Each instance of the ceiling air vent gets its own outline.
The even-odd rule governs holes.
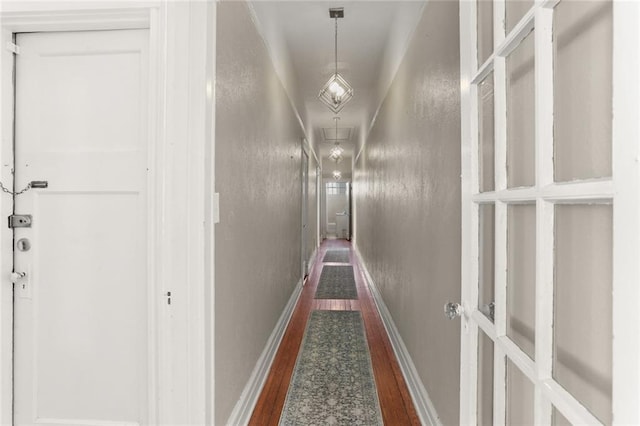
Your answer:
[[[351,137],[351,128],[337,128],[337,141],[349,141]],[[325,141],[329,141],[332,142],[336,141],[336,128],[323,128],[323,134]]]

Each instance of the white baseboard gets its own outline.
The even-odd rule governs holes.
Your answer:
[[[418,415],[423,425],[440,426],[442,425],[434,406],[422,382],[406,347],[393,321],[392,317],[381,296],[371,276],[366,267],[358,247],[354,245],[354,251],[358,258],[366,279],[368,287],[371,291],[373,297],[388,335],[396,357],[398,361]]]
[[[297,284],[274,329],[261,355],[256,364],[248,381],[226,424],[236,426],[247,425],[257,402],[268,375],[276,353],[303,288],[301,279]]]
[[[316,259],[318,252],[318,248],[316,247],[310,257],[308,267],[308,271],[306,271],[310,274],[312,270],[317,259]]]

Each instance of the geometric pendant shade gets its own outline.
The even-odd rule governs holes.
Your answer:
[[[335,113],[338,113],[353,96],[353,89],[345,79],[336,72],[328,81],[319,93],[318,98]]]

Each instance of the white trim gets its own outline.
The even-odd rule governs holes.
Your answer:
[[[138,426],[141,424],[137,422],[127,422],[105,421],[98,420],[76,419],[61,419],[43,418],[39,418],[35,420],[35,424],[46,425],[66,425],[89,426]]]
[[[474,77],[471,82],[472,85],[476,85],[480,83],[493,71],[494,65],[494,56],[493,53],[479,69]]]
[[[214,425],[215,413],[215,340],[214,336],[215,324],[215,224],[220,222],[219,193],[215,193],[215,158],[216,136],[216,112],[215,95],[217,44],[217,33],[216,28],[218,3],[214,1],[208,1],[207,17],[208,21],[206,37],[210,44],[207,51],[205,91],[206,97],[205,117],[208,122],[205,137],[204,162],[205,160],[204,191],[208,198],[205,203],[204,218],[204,269],[204,287],[205,313],[204,317],[205,361],[204,367],[205,387],[205,425]]]
[[[395,355],[406,383],[416,410],[422,424],[437,426],[442,425],[433,403],[419,375],[415,366],[389,311],[370,274],[366,267],[363,259],[358,247],[354,245],[354,252],[360,263],[365,279],[367,285],[370,290],[390,341]]]
[[[164,32],[162,13],[157,9],[150,9],[149,36],[149,106],[148,110],[149,118],[148,132],[149,142],[147,149],[147,163],[151,169],[147,176],[147,208],[149,213],[158,211],[161,205],[161,198],[158,188],[158,179],[161,174],[162,166],[160,154],[162,143],[152,143],[151,141],[161,141],[164,134],[162,126],[162,105],[164,101],[162,86],[164,71],[159,65],[163,57],[163,45],[161,36]],[[149,397],[148,422],[159,421],[158,401],[162,385],[159,376],[159,368],[163,358],[161,351],[163,342],[158,330],[162,328],[164,311],[158,306],[158,301],[151,300],[148,307],[148,340],[151,344],[150,351],[150,362],[148,368],[149,387],[150,391]],[[161,237],[160,222],[155,215],[148,214],[147,269],[148,283],[159,283],[149,288],[149,293],[153,296],[158,296],[161,291],[159,280],[162,274],[155,265],[155,260],[159,258],[160,252],[157,247]]]
[[[531,8],[524,16],[521,20],[509,33],[503,42],[498,46],[496,48],[495,52],[496,56],[506,57],[517,48],[520,43],[527,37],[534,28],[534,24],[535,8]]]
[[[551,186],[554,180],[553,165],[554,136],[553,131],[554,124],[553,117],[553,55],[553,9],[537,8],[535,12],[535,43],[534,48],[535,84],[536,91],[535,102],[535,171],[536,187],[543,188]],[[534,330],[536,379],[541,380],[552,377],[553,354],[554,278],[554,252],[548,248],[554,247],[554,205],[538,197],[536,209],[536,239],[535,258],[537,263],[535,290],[535,323]],[[544,396],[540,386],[534,386],[534,424],[546,424],[552,419],[552,406],[549,399]]]
[[[258,399],[269,374],[270,370],[278,349],[291,318],[303,288],[302,279],[297,284],[290,298],[272,332],[252,372],[250,377],[241,394],[239,399],[226,422],[227,425],[232,425],[239,426],[248,424]]]
[[[616,191],[613,213],[613,368],[613,424],[640,424],[640,337],[640,260],[640,83],[638,77],[640,73],[640,33],[637,28],[640,17],[640,3],[620,1],[613,4],[613,126],[612,168]]]
[[[12,423],[13,353],[13,285],[9,280],[9,275],[13,267],[13,256],[0,256],[0,424],[7,425]],[[11,76],[13,72],[13,55],[7,50],[3,48],[0,52],[0,134],[1,140],[13,141],[13,119],[14,97]],[[13,232],[5,226],[0,226],[0,253],[12,252],[13,247]],[[0,147],[0,159],[2,164],[13,164],[13,150],[11,144],[3,143]],[[13,203],[11,199],[3,196],[0,200],[0,212],[2,219],[13,213]],[[8,187],[13,187],[13,175],[9,167],[1,167],[0,172],[0,180]],[[12,36],[11,32],[2,27],[2,45],[11,40]]]
[[[541,199],[546,201],[569,202],[578,202],[582,203],[590,201],[596,202],[609,201],[613,198],[615,189],[612,180],[608,178],[606,179],[598,179],[579,181],[564,183],[553,183],[538,189],[534,187],[509,189],[496,192],[488,192],[473,195],[472,201],[478,203],[498,201],[508,203],[516,203]]]
[[[215,142],[215,133],[209,135],[207,122],[213,118],[207,116],[207,81],[214,81],[212,74],[216,71],[207,67],[208,55],[211,49],[215,55],[215,46],[209,38],[203,36],[215,22],[208,22],[208,7],[216,7],[216,2],[189,2],[188,29],[188,81],[188,145],[186,149],[188,153],[186,174],[187,182],[188,211],[187,238],[187,271],[189,284],[185,290],[187,294],[187,316],[186,321],[188,333],[188,379],[187,420],[189,424],[204,424],[206,420],[206,382],[213,379],[206,376],[206,353],[205,322],[207,305],[205,297],[206,252],[206,235],[203,231],[207,218],[205,211],[212,193],[206,191],[206,169],[214,167],[213,163],[205,153],[207,145]],[[213,111],[216,103],[212,103]]]
[[[14,32],[74,31],[85,30],[111,30],[150,28],[150,9],[157,6],[143,8],[139,7],[133,8],[124,8],[121,3],[117,8],[106,10],[98,10],[92,11],[80,10],[58,11],[4,12],[0,18],[1,24],[8,30]]]
[[[535,387],[541,389],[542,395],[552,401],[554,405],[572,424],[585,425],[602,425],[602,423],[578,401],[563,387],[553,380],[550,379]]]
[[[477,180],[471,173],[473,159],[478,157],[478,152],[473,152],[477,147],[477,137],[474,133],[476,119],[473,118],[472,100],[474,96],[472,92],[472,74],[476,67],[477,59],[475,41],[476,6],[474,2],[460,2],[460,56],[461,134],[461,236],[473,234],[473,219],[472,204],[470,200],[473,189],[478,187]],[[475,424],[477,406],[474,393],[467,390],[476,386],[477,366],[473,366],[472,360],[477,357],[462,324],[461,323],[460,354],[460,391],[459,400],[460,424]],[[461,245],[461,298],[460,303],[466,308],[474,310],[475,306],[464,306],[468,294],[473,292],[473,286],[476,281],[471,264],[462,259],[473,259],[472,253],[474,249],[471,241],[467,238],[462,238]]]

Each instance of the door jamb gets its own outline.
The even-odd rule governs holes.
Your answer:
[[[309,169],[310,157],[305,139],[302,139],[301,148],[301,171],[300,175],[301,179],[301,237],[301,255],[302,261],[301,272],[301,279],[303,283],[308,273],[309,263],[309,259],[307,256],[308,234],[308,199],[309,187],[308,183],[309,177]]]

